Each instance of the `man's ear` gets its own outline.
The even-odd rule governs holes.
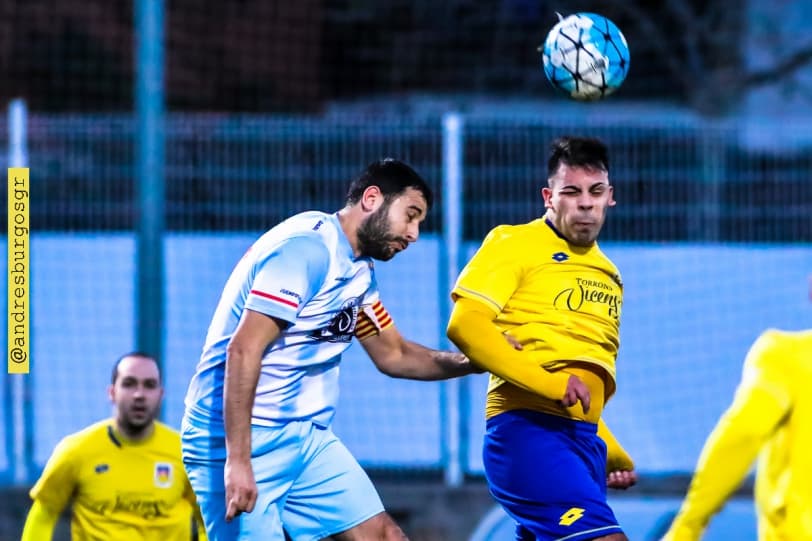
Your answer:
[[[114,384],[112,384],[108,386],[108,397],[111,402],[115,402],[115,388]]]
[[[614,198],[614,191],[612,186],[610,185],[608,189],[609,191],[609,197],[608,206],[611,207],[615,206],[617,203],[615,199]]]
[[[548,187],[543,187],[541,190],[541,195],[544,203],[544,207],[548,209],[552,209],[553,208],[551,200],[552,196],[552,190]]]
[[[383,194],[378,186],[373,185],[366,188],[361,196],[360,203],[362,209],[366,212],[373,212],[379,208],[383,203],[384,198]]]

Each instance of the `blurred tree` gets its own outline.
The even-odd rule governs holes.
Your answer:
[[[726,0],[443,0],[299,0],[293,3],[282,0],[167,0],[167,99],[171,110],[315,112],[332,100],[408,94],[552,97],[554,92],[544,77],[537,48],[557,20],[556,12],[596,11],[612,19],[625,34],[632,54],[630,73],[617,98],[684,103],[705,114],[720,115],[736,108],[750,89],[793,79],[795,72],[812,61],[812,40],[805,39],[803,24],[812,19],[812,9],[801,13],[804,0],[752,0],[735,7]],[[0,74],[4,79],[0,99],[25,95],[34,110],[131,110],[133,66],[133,0],[110,2],[106,0],[0,0]],[[796,34],[787,34],[787,23],[798,18]],[[788,5],[797,5],[793,18],[784,15]],[[779,5],[760,14],[756,6]],[[753,52],[770,51],[752,63]]]
[[[608,0],[607,8],[614,10],[633,24],[635,38],[634,47],[645,47],[649,55],[667,70],[669,79],[678,87],[680,98],[693,108],[706,115],[723,115],[738,106],[750,91],[759,87],[792,79],[795,73],[812,62],[812,39],[808,38],[799,40],[787,23],[784,9],[760,10],[751,4],[767,5],[770,1],[750,2],[738,7],[724,0],[663,0],[655,8],[645,1]],[[754,25],[762,39],[759,45],[769,49],[760,62],[754,64],[748,56],[751,52]]]

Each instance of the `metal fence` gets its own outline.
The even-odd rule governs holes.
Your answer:
[[[610,145],[613,179],[620,204],[606,231],[605,240],[676,241],[810,241],[812,232],[806,213],[812,194],[810,145],[788,144],[778,150],[761,148],[743,139],[743,126],[686,119],[676,116],[630,125],[628,118],[578,120],[550,111],[506,118],[462,115],[462,154],[465,182],[465,238],[478,240],[494,223],[529,219],[540,211],[534,194],[544,182],[547,146],[553,137],[566,133],[581,133],[601,137]],[[299,209],[335,207],[341,201],[347,180],[372,159],[390,154],[409,161],[439,189],[442,170],[442,118],[436,115],[422,118],[341,116],[324,119],[263,116],[177,114],[167,118],[166,223],[170,231],[257,231]],[[137,202],[134,196],[134,117],[127,115],[32,115],[30,125],[30,162],[36,169],[40,198],[31,218],[40,231],[131,231]],[[812,123],[779,126],[781,138],[793,133],[812,142]],[[425,226],[429,232],[440,230],[439,205]],[[777,128],[749,126],[750,130]]]
[[[649,250],[678,245],[697,257],[683,258],[672,279],[695,281],[703,247],[773,245],[782,256],[771,260],[810,262],[806,251],[796,259],[788,257],[812,241],[812,185],[807,177],[812,169],[812,122],[776,127],[711,122],[674,113],[635,114],[634,109],[601,118],[564,114],[553,109],[528,112],[459,114],[457,131],[440,115],[394,115],[330,114],[320,117],[288,117],[257,115],[170,114],[167,118],[165,234],[168,250],[167,290],[168,336],[164,354],[170,369],[166,421],[177,425],[182,397],[220,287],[245,242],[292,213],[308,209],[332,210],[341,206],[347,181],[371,160],[391,155],[412,163],[435,187],[439,197],[424,227],[429,239],[421,258],[390,272],[390,295],[399,299],[398,315],[417,339],[433,346],[443,345],[449,275],[492,226],[530,220],[543,212],[538,190],[545,181],[546,149],[552,137],[567,133],[602,137],[611,149],[611,174],[619,204],[608,220],[602,242],[615,245],[635,243]],[[19,468],[9,447],[18,434],[26,438],[29,480],[62,436],[105,414],[104,375],[114,355],[134,345],[133,270],[137,202],[134,181],[135,117],[116,114],[31,115],[27,130],[32,192],[34,343],[29,395],[10,394],[10,376],[2,393],[4,452],[0,452],[0,472]],[[415,425],[358,426],[338,415],[365,464],[403,471],[453,469],[452,477],[480,471],[469,456],[478,439],[467,426],[481,414],[474,401],[481,383],[424,384],[396,388],[402,403],[386,401],[387,390],[398,384],[371,372],[357,372],[351,363],[347,370],[354,386],[344,402],[354,414],[413,420]],[[783,263],[766,274],[776,289],[795,295],[784,282],[797,279]],[[207,286],[179,298],[177,291],[185,277],[173,264],[195,269],[193,279]],[[397,286],[412,281],[433,292],[431,297],[409,298]],[[29,410],[29,426],[22,427],[9,412],[19,406]],[[769,136],[753,137],[753,132],[778,131],[786,144],[770,145]],[[458,193],[442,191],[450,173],[459,184]],[[725,376],[735,375],[739,358],[731,354]],[[803,325],[801,310],[796,310],[788,324]],[[459,216],[459,235],[447,234]],[[725,380],[715,392],[728,391],[733,382]],[[196,260],[209,246],[215,255]],[[721,402],[706,412],[709,419],[717,413]],[[716,300],[725,302],[734,293],[724,292]],[[667,440],[668,426],[657,433]]]

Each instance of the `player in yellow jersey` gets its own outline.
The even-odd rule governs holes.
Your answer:
[[[664,539],[670,541],[695,541],[700,539],[712,516],[720,510],[728,498],[742,482],[756,459],[758,463],[755,487],[755,497],[760,541],[812,541],[812,397],[806,388],[812,379],[812,330],[797,332],[767,330],[754,342],[744,362],[743,375],[732,403],[710,435],[702,451],[689,490],[678,514]]]
[[[182,464],[180,434],[155,420],[163,394],[157,362],[150,356],[136,352],[122,356],[114,365],[109,394],[115,408],[115,417],[92,425],[63,439],[56,447],[41,476],[30,492],[33,503],[25,524],[22,541],[46,541],[51,539],[59,516],[68,503],[72,503],[71,533],[73,541],[188,541],[192,539],[193,517],[198,525],[198,540],[206,539],[195,498]]]
[[[491,373],[486,406],[487,427],[483,455],[486,474],[491,493],[517,523],[517,539],[522,541],[555,539],[620,541],[626,539],[606,501],[606,487],[625,488],[636,482],[633,462],[600,420],[604,405],[615,390],[615,361],[619,345],[619,325],[622,303],[622,284],[618,270],[595,244],[608,208],[615,205],[608,175],[608,150],[602,142],[587,138],[563,137],[553,142],[548,162],[548,182],[541,192],[547,212],[542,218],[523,225],[495,227],[461,274],[451,295],[456,302],[448,325],[448,336],[474,364]],[[520,345],[521,349],[513,349],[502,336]]]

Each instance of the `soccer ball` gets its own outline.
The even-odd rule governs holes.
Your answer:
[[[606,97],[619,88],[625,79],[629,69],[630,57],[626,40],[616,25],[605,17],[592,13],[577,13],[564,18],[559,15],[560,20],[549,33],[541,49],[544,72],[554,87],[576,100],[583,101],[597,100]]]

